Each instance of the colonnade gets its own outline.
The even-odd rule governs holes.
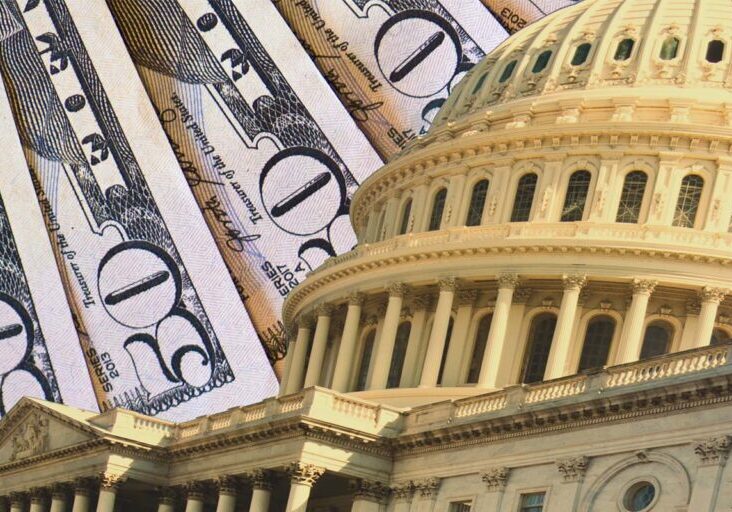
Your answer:
[[[303,388],[319,384],[334,307],[328,303],[317,307],[315,317],[301,314],[296,338],[289,344],[287,367],[280,390],[281,395],[293,393]],[[453,312],[456,308],[452,338],[463,344],[459,336],[467,337],[471,309],[466,308],[467,315],[462,315],[461,293],[469,291],[454,278],[440,279],[431,332],[428,336],[424,360],[419,379],[412,384],[427,388],[438,386],[440,367],[446,347],[448,328]],[[477,387],[489,389],[513,383],[500,381],[500,370],[510,366],[516,348],[507,337],[510,322],[524,320],[511,317],[512,306],[516,304],[516,290],[521,291],[518,275],[507,273],[497,276],[497,293]],[[544,379],[549,380],[570,375],[575,372],[572,355],[574,329],[581,306],[580,295],[587,282],[586,275],[575,274],[561,276],[563,291]],[[403,283],[393,283],[388,289],[388,297],[384,313],[379,319],[376,342],[372,354],[367,390],[385,389],[405,297],[411,288]],[[626,311],[614,364],[631,363],[640,360],[649,301],[657,285],[656,281],[637,278],[630,282],[631,299]],[[354,293],[349,298],[347,311],[340,338],[331,386],[336,391],[347,392],[358,361],[357,348],[360,333],[364,294]],[[699,313],[695,321],[695,332],[689,337],[694,341],[684,349],[698,348],[708,344],[715,326],[719,306],[728,290],[705,286],[699,292]],[[405,365],[415,364],[414,336],[410,335]],[[426,316],[428,301],[422,301],[422,306],[413,313],[413,318]],[[459,363],[459,357],[452,357],[448,354],[445,367]],[[406,384],[403,377],[401,387],[414,387]],[[312,347],[308,356],[308,346],[312,337]],[[454,372],[452,368],[446,368],[445,373]]]
[[[8,496],[0,497],[0,512],[114,512],[118,493],[123,492],[126,476],[106,473],[93,477],[76,479],[72,482],[58,483],[46,488],[32,488],[24,492],[13,492]],[[203,512],[207,496],[216,494],[216,512],[236,512],[239,492],[247,485],[252,489],[248,512],[269,512],[275,472],[263,468],[244,475],[227,475],[211,480],[189,482],[178,486],[156,488],[157,512]],[[325,472],[325,468],[297,462],[284,469],[291,482],[285,512],[306,512],[312,488]],[[379,512],[378,503],[387,497],[388,489],[385,485],[377,482],[357,481],[352,509],[355,512]],[[378,494],[374,489],[382,489]]]

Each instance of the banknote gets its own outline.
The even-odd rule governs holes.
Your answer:
[[[107,0],[185,175],[221,251],[254,324],[267,348],[272,362],[281,360],[286,350],[280,312],[285,295],[327,258],[351,249],[356,241],[348,220],[349,201],[358,184],[383,164],[379,157],[338,100],[269,0]]]
[[[19,139],[12,128],[13,120],[5,91],[0,83],[0,122],[4,128],[0,133],[0,152],[3,156],[3,168],[0,174],[0,418],[22,397],[29,396],[96,411],[96,401],[82,351],[55,261]]]
[[[387,159],[404,148],[408,141],[427,131],[435,115],[459,80],[483,57],[506,37],[507,33],[478,0],[272,0],[360,127],[380,154]]]
[[[0,72],[7,88],[31,176],[77,323],[100,409],[119,406],[152,415],[184,419],[243,403],[257,401],[272,394],[278,384],[209,232],[176,161],[105,3],[56,0],[5,0],[0,3],[0,25],[18,27],[0,41]]]
[[[514,33],[531,23],[559,9],[577,4],[580,0],[481,0],[484,4],[509,33]]]

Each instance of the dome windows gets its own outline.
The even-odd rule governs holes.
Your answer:
[[[585,335],[578,371],[583,371],[597,368],[601,368],[607,364],[610,349],[616,326],[616,321],[611,317],[603,315],[593,318],[588,324]]]
[[[556,326],[557,320],[557,316],[550,313],[537,315],[533,320],[531,326],[529,344],[525,360],[522,383],[528,384],[543,381],[544,375],[549,356],[552,340]]]
[[[725,47],[725,43],[720,40],[713,40],[708,42],[706,54],[706,61],[710,63],[718,63],[722,61],[724,55]]]
[[[632,171],[625,176],[616,218],[616,222],[623,223],[638,223],[640,218],[640,214],[648,178],[647,174],[642,171]]]
[[[446,200],[447,192],[447,188],[441,188],[435,195],[433,200],[432,207],[428,229],[428,231],[435,231],[440,229]]]
[[[372,329],[366,337],[363,343],[361,353],[361,359],[359,369],[357,373],[357,378],[355,390],[360,391],[366,389],[367,380],[371,358],[372,356],[375,340],[376,330]]]
[[[488,72],[484,73],[483,74],[476,83],[472,90],[471,94],[476,94],[482,87],[488,75]]]
[[[674,214],[673,222],[673,226],[680,227],[693,228],[694,226],[702,194],[704,182],[703,178],[697,175],[687,175],[682,181]]]
[[[635,40],[630,38],[626,38],[619,42],[614,57],[614,61],[626,61],[631,58],[635,44]]]
[[[674,36],[670,36],[664,40],[660,51],[659,58],[666,61],[675,59],[678,55],[680,44],[680,39]]]
[[[545,50],[538,56],[532,68],[532,73],[536,74],[541,72],[545,70],[548,65],[552,55],[552,50]]]
[[[572,66],[579,66],[587,62],[592,46],[591,42],[580,44],[580,45],[576,47],[575,52],[572,58],[571,63]]]
[[[516,192],[511,218],[511,222],[525,222],[529,220],[538,179],[538,176],[534,173],[524,175],[519,181]]]
[[[591,180],[591,175],[589,171],[581,170],[573,173],[570,177],[568,184],[561,216],[561,222],[581,221],[583,217]]]
[[[473,187],[466,222],[466,226],[477,226],[481,224],[486,199],[489,186],[489,180],[484,179],[477,182]]]
[[[487,314],[481,319],[476,331],[467,379],[466,383],[478,383],[481,371],[489,333],[492,320],[492,314]]]
[[[386,387],[389,389],[398,387],[400,383],[402,373],[411,329],[411,322],[404,322],[399,325],[397,330]]]
[[[645,359],[662,355],[668,353],[674,333],[674,329],[672,325],[664,321],[659,321],[651,324],[646,328],[641,351],[640,359]]]
[[[504,68],[502,73],[499,79],[499,83],[505,83],[512,75],[515,69],[518,61],[514,59],[507,64]]]
[[[628,488],[623,498],[623,507],[629,512],[642,512],[648,510],[655,500],[657,492],[655,487],[652,483],[645,481],[640,481]]]

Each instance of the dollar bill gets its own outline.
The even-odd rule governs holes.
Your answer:
[[[5,91],[0,83],[0,122],[4,128],[0,133],[0,151],[3,156],[3,168],[0,174],[0,417],[4,416],[21,397],[29,396],[92,410],[96,409],[96,402],[88,372],[54,258],[19,140],[13,127],[13,120]]]
[[[0,3],[0,24],[18,26],[17,30],[0,41],[0,72],[6,85],[37,194],[77,322],[94,387],[102,410],[118,406],[153,415],[182,419],[261,399],[274,393],[277,383],[239,298],[151,106],[105,2],[66,2],[62,0],[5,0]]]
[[[434,117],[454,87],[470,69],[508,35],[478,0],[272,0],[309,53],[329,83],[373,145],[387,159],[404,148],[408,141],[428,130]]]
[[[481,0],[493,15],[509,33],[514,33],[531,23],[559,9],[577,4],[580,0]]]
[[[382,161],[335,96],[269,0],[107,0],[188,181],[236,283],[256,329],[267,346],[272,363],[282,358],[285,352],[284,329],[281,319],[282,302],[291,289],[327,258],[348,250],[356,243],[348,218],[350,199],[359,183],[382,165]]]

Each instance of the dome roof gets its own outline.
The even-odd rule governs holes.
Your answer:
[[[501,110],[502,106],[525,98],[531,101],[576,97],[579,89],[590,98],[608,95],[609,88],[613,97],[666,96],[725,103],[731,101],[732,71],[732,3],[728,0],[585,0],[575,6],[561,10],[531,25],[508,39],[473,69],[435,119],[433,132],[446,122],[455,120],[480,110]],[[667,90],[660,94],[659,87]]]

